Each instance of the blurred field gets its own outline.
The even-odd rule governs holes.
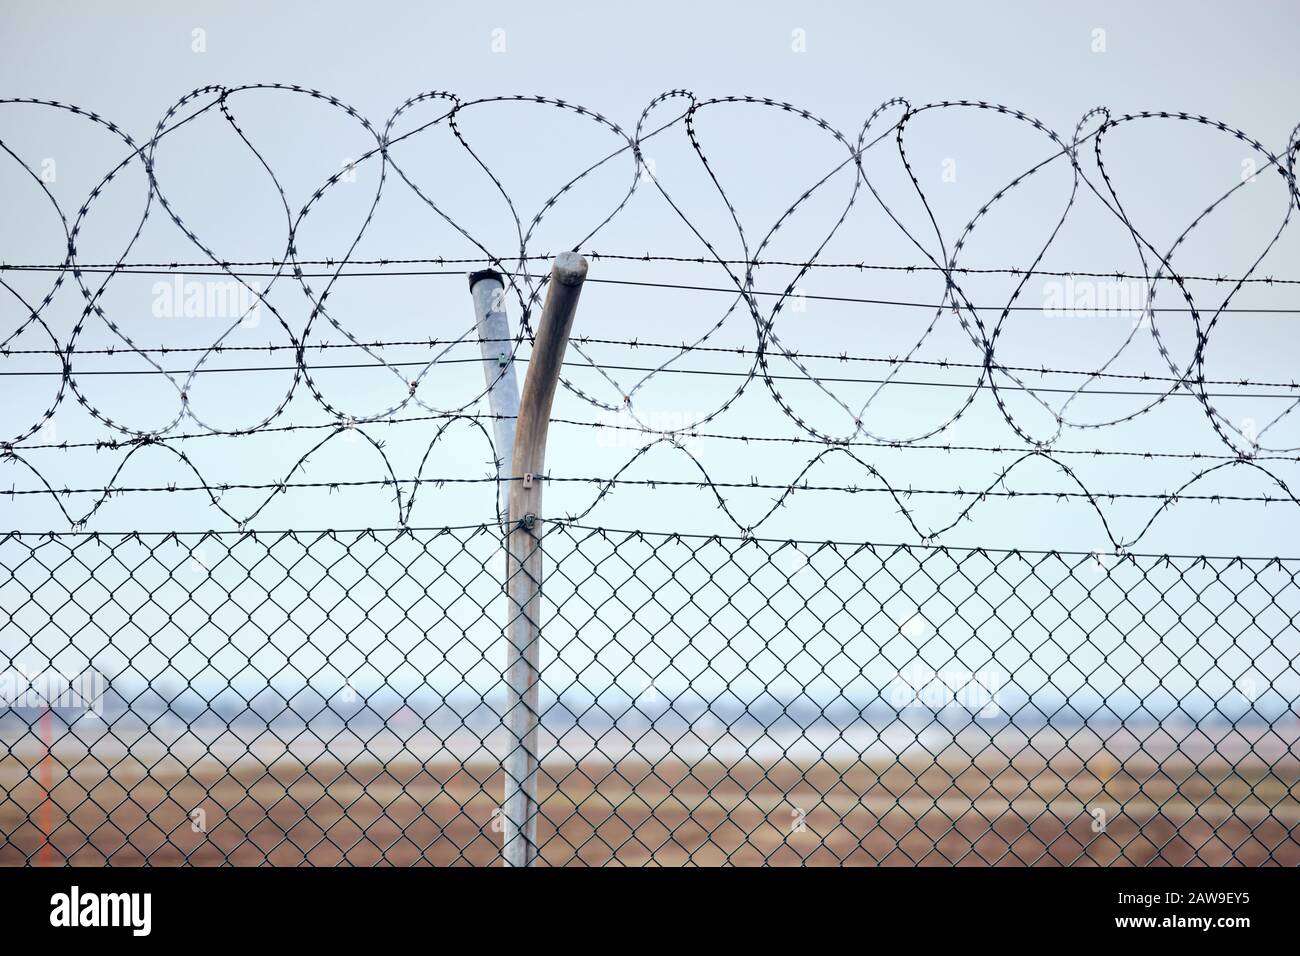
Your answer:
[[[879,762],[811,763],[702,760],[692,765],[676,759],[548,764],[543,769],[542,859],[549,865],[1025,865],[1300,864],[1298,786],[1300,766],[1290,757],[1278,762],[1127,758],[1123,762],[1103,754],[1084,761],[940,764],[928,756]],[[39,766],[9,755],[0,764],[0,865],[42,864],[195,865],[494,864],[501,841],[495,814],[502,783],[499,765],[487,760],[469,763],[314,759],[308,765],[285,758],[267,768],[249,756],[228,766],[209,756],[187,767],[164,753],[147,769],[137,760],[122,761],[110,774],[93,758],[51,776],[54,804],[45,801]],[[1098,808],[1106,814],[1104,832],[1093,832]]]

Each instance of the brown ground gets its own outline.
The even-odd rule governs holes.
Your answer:
[[[701,762],[691,767],[677,760],[547,765],[543,772],[542,860],[551,865],[813,864],[990,865],[1300,864],[1300,765],[1250,762],[1114,759],[940,769],[929,756],[917,761],[813,765]],[[122,763],[109,775],[89,761],[52,777],[54,804],[45,802],[40,767],[9,756],[0,761],[0,864],[50,863],[137,865],[214,864],[491,864],[497,860],[501,834],[493,827],[502,781],[498,764],[428,764],[316,758],[308,768],[284,760],[268,770],[249,758],[229,768],[209,757],[187,772],[179,761],[164,760],[146,774],[140,764]],[[194,832],[189,813],[202,808],[206,832]],[[1097,807],[1107,812],[1105,832],[1093,832]]]

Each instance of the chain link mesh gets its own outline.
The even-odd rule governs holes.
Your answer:
[[[1126,557],[660,535],[547,524],[542,585],[536,833],[540,865],[751,864],[1300,864],[1296,702],[1300,695],[1297,562],[1279,559]],[[0,652],[11,706],[0,713],[0,864],[494,864],[503,856],[505,764],[518,745],[507,726],[505,557],[501,529],[491,524],[459,529],[294,533],[7,535],[0,544]],[[17,694],[52,672],[102,678],[93,707]]]

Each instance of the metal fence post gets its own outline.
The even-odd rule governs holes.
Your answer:
[[[542,561],[542,480],[550,412],[580,292],[587,273],[587,260],[575,253],[568,252],[558,255],[551,273],[546,300],[534,341],[519,408],[511,468],[509,507],[507,590],[511,615],[507,629],[507,704],[505,721],[514,745],[505,762],[505,831],[503,841],[503,859],[505,866],[529,866],[537,859],[537,819],[538,721]]]
[[[493,415],[493,430],[498,478],[498,504],[499,520],[505,522],[508,517],[510,469],[520,400],[511,348],[512,340],[508,318],[504,309],[504,287],[502,277],[496,270],[486,269],[469,275],[469,283],[475,311],[477,329],[490,408]]]

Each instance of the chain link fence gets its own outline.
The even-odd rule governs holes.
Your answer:
[[[537,850],[541,865],[821,864],[988,865],[1300,864],[1298,562],[1278,559],[1126,557],[660,535],[549,524],[546,532],[540,652]],[[0,654],[7,700],[0,716],[0,864],[493,864],[501,861],[508,734],[503,536],[496,525],[432,530],[278,533],[8,535],[0,543]]]

